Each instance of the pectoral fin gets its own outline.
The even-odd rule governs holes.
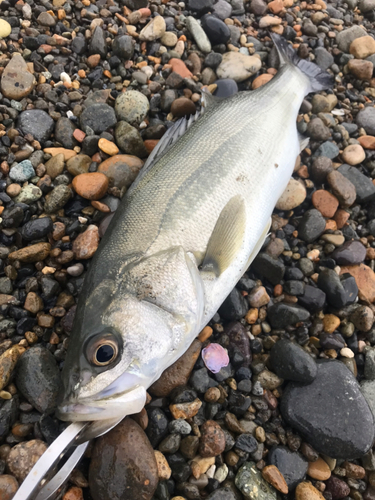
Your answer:
[[[217,277],[225,271],[233,261],[242,246],[246,227],[246,213],[245,204],[243,198],[239,195],[232,198],[223,209],[218,219],[208,243],[206,254],[202,264],[202,272],[207,273],[212,273]]]

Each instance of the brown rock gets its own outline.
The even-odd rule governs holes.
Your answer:
[[[12,58],[3,71],[1,79],[1,90],[5,97],[11,99],[20,100],[28,95],[32,90],[36,82],[33,75],[29,72],[27,64],[22,56],[17,52]]]
[[[314,479],[321,481],[324,481],[328,479],[331,475],[331,471],[327,463],[320,457],[316,460],[316,461],[308,463],[308,467],[307,474]]]
[[[270,298],[266,290],[263,286],[259,286],[252,290],[249,294],[248,298],[250,306],[254,308],[258,308],[263,306],[267,304],[270,300]]]
[[[354,55],[355,58],[360,59],[364,59],[371,55],[375,53],[375,41],[373,37],[369,36],[365,36],[354,39],[350,46],[350,54]]]
[[[89,169],[90,164],[92,163],[92,159],[88,156],[83,154],[79,154],[71,158],[67,161],[67,168],[68,172],[72,174],[73,176],[77,176],[80,174],[87,173]]]
[[[354,145],[350,145],[345,148],[342,154],[342,158],[344,162],[350,165],[356,165],[364,161],[366,156],[364,150],[362,146],[358,144],[352,144]]]
[[[95,68],[100,62],[100,55],[98,54],[92,54],[94,55],[90,55],[87,59],[87,63],[90,68]]]
[[[373,62],[359,59],[352,59],[348,62],[347,66],[351,74],[360,80],[371,80],[373,72]]]
[[[1,500],[12,500],[13,497],[18,489],[19,486],[17,481],[13,476],[6,474],[2,475],[0,475],[0,496]]]
[[[186,419],[191,418],[197,414],[199,410],[203,403],[197,398],[192,402],[176,404],[169,405],[169,407],[172,414],[175,419]]]
[[[73,244],[72,248],[76,259],[88,259],[92,257],[96,251],[98,247],[99,243],[99,234],[98,227],[94,225],[90,225],[83,233],[79,234]]]
[[[225,445],[225,435],[223,431],[218,423],[212,420],[208,420],[202,425],[200,429],[201,433],[199,450],[199,454],[203,457],[212,457],[216,456],[220,454],[224,451]]]
[[[59,154],[63,154],[64,158],[64,161],[67,161],[74,156],[78,155],[77,154],[74,150],[67,149],[60,147],[52,147],[50,148],[46,148],[42,150],[47,154],[51,154],[51,156],[55,156]]]
[[[118,147],[113,142],[108,140],[104,138],[100,138],[98,144],[99,148],[105,153],[111,156],[117,155],[119,151]]]
[[[350,316],[350,320],[358,330],[365,332],[370,331],[373,325],[374,321],[374,314],[372,310],[369,306],[364,305],[360,305],[360,306],[356,308],[354,312]]]
[[[252,89],[254,90],[264,85],[270,81],[273,77],[273,75],[268,73],[264,73],[255,78],[253,82],[252,83]],[[275,0],[276,2],[279,0]]]
[[[334,217],[334,219],[337,225],[337,229],[341,229],[346,223],[350,216],[350,215],[347,211],[340,209],[338,209],[335,214]]]
[[[276,466],[272,465],[268,465],[262,469],[262,477],[276,489],[284,494],[288,494],[288,487],[283,475]]]
[[[33,314],[35,314],[43,309],[43,301],[36,292],[29,292],[26,297],[26,299],[24,305],[24,309],[32,313]]]
[[[89,472],[89,485],[91,494],[94,500],[123,500],[127,499],[138,500],[151,500],[158,483],[158,469],[154,451],[144,431],[130,418],[126,418],[112,430],[97,440],[93,449]]]
[[[327,180],[334,194],[338,199],[341,207],[346,208],[351,206],[355,202],[356,196],[356,191],[355,186],[338,171],[333,171],[327,174]]]
[[[363,148],[373,150],[375,150],[375,137],[366,135],[367,136],[361,136],[357,139]]]
[[[326,333],[332,333],[339,327],[340,323],[340,319],[336,316],[332,314],[325,314],[323,320],[323,328]]]
[[[350,462],[345,461],[343,465],[345,469],[347,477],[353,479],[363,479],[365,476],[366,472],[364,468],[360,466]]]
[[[64,495],[62,500],[83,500],[83,493],[82,488],[75,486],[74,486],[70,488],[69,489]]]
[[[199,340],[195,339],[187,351],[174,363],[164,371],[159,379],[149,388],[149,392],[155,396],[160,397],[167,397],[173,389],[182,385],[186,385],[188,381],[193,368],[200,354],[202,346],[201,342]]]
[[[189,71],[185,64],[181,59],[175,58],[171,58],[168,62],[172,67],[172,71],[177,73],[183,78],[192,78],[193,74]]]
[[[196,113],[196,108],[194,102],[189,99],[185,97],[181,97],[172,102],[171,111],[174,117],[179,117],[188,116]]]
[[[349,266],[345,266],[341,267],[340,274],[349,273],[355,278],[359,291],[358,295],[359,299],[367,303],[371,303],[375,302],[375,273],[369,267],[364,264],[358,264],[360,265]]]
[[[50,179],[54,179],[63,172],[64,168],[64,155],[61,153],[55,156],[53,156],[50,160],[49,159],[45,165],[46,169],[46,173],[52,178]]]
[[[329,218],[333,217],[338,207],[339,203],[336,197],[327,191],[325,190],[318,190],[313,193],[312,198],[312,203],[315,208],[320,211],[323,216]]]
[[[295,499],[298,500],[324,500],[323,496],[311,483],[307,482],[302,482],[300,483],[299,483],[295,491]]]
[[[332,475],[327,481],[326,484],[326,491],[327,491],[332,494],[332,499],[335,500],[340,500],[350,495],[350,489],[347,483],[341,479]]]
[[[168,480],[170,477],[172,472],[170,467],[165,457],[160,451],[156,450],[154,452],[158,470],[158,475],[159,479],[164,480]]]
[[[269,3],[268,4],[268,9],[274,14],[278,14],[283,10],[284,6],[282,0],[274,0]]]
[[[36,243],[38,244],[31,245],[15,251],[9,254],[9,260],[20,260],[21,262],[25,262],[29,263],[34,262],[41,261],[48,257],[49,253],[51,249],[51,245],[48,243]]]
[[[1,354],[0,359],[0,390],[2,390],[9,382],[11,376],[18,360],[25,351],[25,348],[18,345],[14,345]]]
[[[129,187],[135,179],[143,165],[144,162],[136,156],[123,154],[125,155],[117,155],[107,159],[98,166],[98,171],[106,175],[109,181],[109,187],[117,187],[120,189],[124,187]]]
[[[105,194],[108,188],[109,182],[107,176],[102,173],[98,172],[94,172],[92,173],[84,173],[76,176],[73,180],[72,184],[75,191],[81,196],[86,199],[91,200],[98,200],[102,198]]]
[[[47,450],[47,445],[41,440],[36,439],[30,441],[19,443],[12,448],[7,459],[7,466],[12,475],[14,475],[19,482],[22,482],[40,457]]]
[[[288,183],[288,184],[280,198],[278,200],[276,206],[279,210],[291,210],[295,208],[301,204],[305,200],[306,196],[306,189],[302,182],[291,178]]]

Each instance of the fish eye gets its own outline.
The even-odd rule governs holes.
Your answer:
[[[87,354],[88,361],[92,364],[100,367],[109,365],[116,360],[118,355],[119,351],[118,343],[115,338],[106,336],[101,336],[100,338],[96,338],[88,347]]]

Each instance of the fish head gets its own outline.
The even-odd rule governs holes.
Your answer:
[[[165,287],[165,282],[151,272],[147,273],[141,265],[126,273],[126,277],[119,280],[106,279],[101,282],[87,298],[80,298],[62,375],[63,379],[63,390],[62,401],[58,408],[57,415],[61,420],[72,421],[95,421],[118,418],[141,411],[146,401],[146,390],[161,375],[162,371],[185,351],[192,339],[190,335],[196,326],[195,316],[191,304],[197,301],[193,287],[184,291],[185,305],[176,299],[176,288]]]

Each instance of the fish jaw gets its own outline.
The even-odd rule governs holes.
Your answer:
[[[67,401],[62,403],[57,410],[56,415],[60,420],[72,422],[81,421],[94,421],[111,420],[116,419],[120,420],[128,415],[140,412],[144,406],[146,401],[146,390],[144,386],[139,385],[131,390],[101,398],[100,394],[95,398],[82,399],[78,402]]]

